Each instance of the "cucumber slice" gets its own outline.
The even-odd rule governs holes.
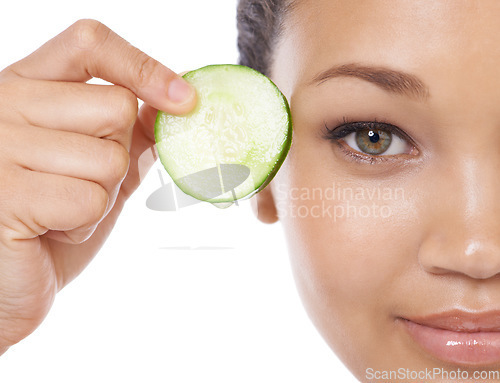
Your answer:
[[[249,197],[263,189],[272,179],[283,162],[290,148],[292,136],[292,126],[289,106],[287,100],[272,81],[257,71],[245,66],[227,64],[208,66],[189,72],[183,76],[197,90],[197,104],[194,110],[185,116],[175,116],[159,110],[155,126],[155,139],[161,162],[177,186],[185,193],[197,199],[225,206],[229,203]]]

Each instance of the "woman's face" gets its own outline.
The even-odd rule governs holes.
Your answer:
[[[446,381],[445,373],[484,371],[500,370],[500,1],[494,0],[417,1],[411,0],[299,0],[287,17],[284,32],[275,53],[271,76],[290,101],[294,126],[292,149],[270,188],[259,194],[259,214],[266,222],[273,221],[274,209],[285,230],[295,278],[306,310],[328,343],[359,380],[384,380],[383,372],[401,369],[414,373],[443,368],[433,381]],[[431,380],[429,374],[418,378],[392,374],[392,381]]]

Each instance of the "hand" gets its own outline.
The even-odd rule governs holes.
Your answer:
[[[195,106],[195,92],[182,79],[167,68],[132,46],[101,23],[91,20],[80,20],[29,56],[0,72],[0,199],[0,354],[32,332],[46,316],[57,293],[83,270],[104,243],[127,199],[140,184],[138,157],[154,145],[153,127],[157,109],[176,114],[188,113]],[[93,77],[102,78],[116,85],[93,85],[84,83]],[[154,160],[140,166],[143,176]],[[138,114],[137,96],[145,102]]]

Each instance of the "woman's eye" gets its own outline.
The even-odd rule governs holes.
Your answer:
[[[392,133],[383,130],[367,128],[356,132],[351,133],[344,137],[344,141],[351,147],[356,150],[371,155],[379,155],[383,154],[388,155],[402,154],[407,152],[407,144],[403,139]]]
[[[374,122],[357,122],[345,124],[333,130],[328,130],[328,138],[338,141],[342,141],[352,149],[358,152],[372,156],[407,154],[412,152],[413,146],[408,140],[402,136],[404,135],[396,126]]]

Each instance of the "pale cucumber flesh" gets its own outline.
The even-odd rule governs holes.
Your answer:
[[[187,73],[183,77],[193,85],[197,92],[197,104],[194,110],[185,116],[176,116],[159,111],[155,126],[155,138],[160,159],[163,165],[178,187],[187,194],[195,198],[224,206],[236,200],[247,198],[259,191],[272,179],[283,162],[291,146],[292,128],[289,106],[286,99],[278,89],[268,78],[256,71],[247,67],[227,64],[207,66]]]

